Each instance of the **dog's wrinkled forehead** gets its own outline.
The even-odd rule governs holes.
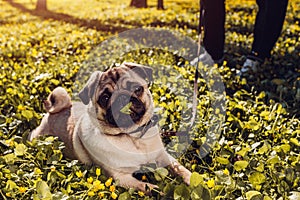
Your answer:
[[[123,67],[119,67],[121,68],[114,68],[110,69],[102,74],[99,84],[100,88],[102,88],[106,85],[115,85],[120,81],[129,75],[127,72],[129,70]]]
[[[125,67],[121,66],[123,67],[114,68],[107,70],[109,71],[103,72],[103,73],[99,82],[99,88],[106,88],[108,85],[115,89],[119,88],[119,89],[127,87],[123,84],[130,82],[139,82],[147,84],[146,80],[138,74],[138,73],[134,68],[132,69],[129,68],[124,66]]]

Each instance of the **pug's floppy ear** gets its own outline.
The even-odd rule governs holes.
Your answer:
[[[88,81],[84,87],[79,93],[79,97],[81,100],[85,105],[89,104],[89,102],[93,96],[95,92],[96,88],[99,83],[102,73],[101,71],[97,71],[93,72]]]
[[[152,82],[153,80],[153,73],[152,75],[153,69],[151,67],[135,63],[127,62],[123,62],[125,63],[121,64],[129,68],[139,75],[141,77],[145,79],[148,79],[149,82]]]

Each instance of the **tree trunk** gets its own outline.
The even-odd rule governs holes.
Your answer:
[[[141,8],[147,8],[147,0],[131,0],[130,6],[132,7]]]
[[[36,6],[36,10],[42,11],[46,11],[47,9],[47,0],[37,0]]]
[[[163,0],[158,0],[157,3],[157,9],[162,10],[164,10]]]

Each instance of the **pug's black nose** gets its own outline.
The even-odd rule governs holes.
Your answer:
[[[123,107],[127,105],[128,104],[130,100],[130,96],[126,95],[120,95],[119,97],[118,95],[117,101],[118,105]]]

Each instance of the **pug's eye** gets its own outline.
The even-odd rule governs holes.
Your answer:
[[[144,90],[143,86],[137,86],[136,88],[135,86],[134,92],[137,96],[141,96],[142,95]]]
[[[100,106],[104,108],[107,107],[110,97],[110,95],[106,93],[104,93],[104,94],[100,96],[97,102]]]

